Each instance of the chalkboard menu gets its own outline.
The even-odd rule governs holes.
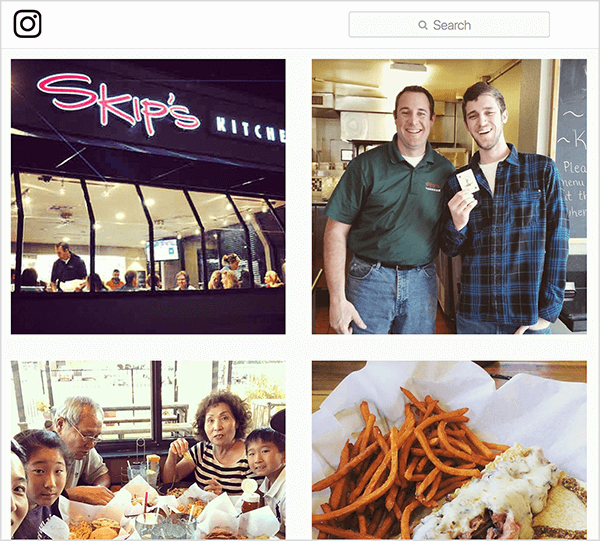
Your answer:
[[[586,60],[561,60],[560,71],[556,146],[556,161],[560,174],[569,214],[571,238],[586,238],[587,234],[586,224],[587,210],[587,106],[587,68]]]

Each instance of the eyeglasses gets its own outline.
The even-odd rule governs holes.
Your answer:
[[[93,445],[95,445],[103,440],[101,437],[87,436],[82,434],[77,428],[74,424],[67,419],[67,421],[70,425],[81,437],[86,444],[90,443]]]

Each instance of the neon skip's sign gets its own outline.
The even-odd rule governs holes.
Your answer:
[[[108,125],[111,114],[133,126],[142,121],[146,132],[149,137],[155,136],[156,130],[153,121],[170,115],[177,127],[183,130],[196,130],[203,124],[198,117],[191,114],[187,106],[175,104],[176,98],[174,93],[169,92],[167,103],[125,94],[109,97],[107,83],[101,82],[97,93],[91,89],[63,85],[67,82],[79,82],[91,84],[92,80],[88,75],[77,73],[59,73],[42,78],[37,83],[37,88],[44,93],[83,98],[79,101],[64,102],[57,98],[52,99],[53,105],[62,111],[78,111],[97,105],[99,109],[100,123],[104,127]],[[261,141],[285,143],[285,130],[277,129],[221,116],[213,118],[213,132],[220,135],[236,136]]]
[[[109,97],[106,83],[100,83],[98,93],[90,89],[65,86],[57,86],[61,83],[76,81],[92,84],[91,78],[85,74],[69,73],[62,73],[48,76],[38,81],[37,88],[42,92],[67,96],[80,96],[85,99],[74,102],[64,102],[55,97],[52,101],[54,106],[64,111],[77,111],[98,105],[100,114],[100,122],[102,126],[107,126],[109,122],[110,113],[134,126],[139,122],[143,122],[147,135],[152,136],[156,133],[153,121],[171,114],[175,125],[183,130],[194,130],[200,127],[201,123],[200,119],[190,114],[187,106],[175,104],[176,97],[171,91],[166,104],[158,101],[125,94]],[[130,103],[130,109],[127,111],[116,106]]]

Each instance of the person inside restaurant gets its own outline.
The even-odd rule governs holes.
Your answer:
[[[86,292],[93,291],[97,292],[110,291],[102,281],[100,277],[97,273],[93,273],[87,277],[86,281],[81,283],[80,285],[75,288],[75,292]]]
[[[263,501],[270,507],[280,524],[280,529],[277,536],[285,539],[286,498],[285,479],[285,434],[271,428],[260,428],[252,431],[248,436],[245,443],[249,465],[254,474],[258,476],[264,476],[264,480],[259,489],[263,497]]]
[[[212,273],[209,282],[208,288],[212,290],[219,289],[223,289],[223,284],[221,278],[221,271],[217,270]]]
[[[191,290],[195,290],[196,288],[190,284],[190,279],[189,274],[184,270],[180,270],[176,275],[176,281],[177,285],[175,288],[176,291]]]
[[[267,288],[275,288],[284,286],[284,283],[280,279],[278,275],[275,271],[271,270],[266,272],[265,277],[265,283]]]
[[[118,289],[124,285],[124,283],[120,278],[120,273],[119,269],[114,269],[113,271],[112,278],[105,283],[107,284],[105,284],[108,289],[113,290]]]
[[[125,275],[125,284],[121,287],[120,287],[118,291],[134,291],[138,289],[138,282],[137,273],[132,270],[128,270]]]
[[[231,253],[222,257],[222,271],[227,270],[237,271],[240,265],[241,261],[237,254]]]
[[[194,426],[199,443],[190,448],[186,439],[180,437],[169,446],[169,453],[164,466],[163,477],[164,482],[176,482],[193,472],[198,485],[206,491],[220,495],[223,491],[230,495],[242,495],[241,482],[248,477],[256,477],[249,468],[244,439],[251,420],[251,415],[248,404],[237,395],[228,391],[218,391],[210,394],[201,401],[197,410]]]
[[[52,515],[61,516],[58,506],[58,499],[65,487],[69,460],[69,452],[61,438],[54,431],[44,430],[27,430],[16,435],[15,439],[22,447],[26,456],[27,486],[27,497],[29,505],[29,509],[18,529],[14,532],[12,537],[16,539],[40,539],[40,528]]]
[[[77,255],[72,253],[68,243],[61,241],[56,244],[56,253],[58,258],[53,265],[51,276],[51,286],[53,291],[72,291],[78,283],[78,280],[85,279],[87,275],[87,271],[84,261]]]
[[[235,270],[221,270],[221,278],[224,289],[240,289],[240,283],[236,274]]]
[[[25,268],[22,273],[21,282],[22,286],[27,287],[35,287],[39,286],[38,276],[37,271],[33,268]]]
[[[113,493],[109,490],[110,484],[110,477],[108,469],[99,453],[95,449],[96,444],[101,440],[100,436],[102,429],[104,414],[100,405],[88,397],[78,396],[69,398],[57,409],[54,420],[53,429],[60,437],[68,449],[71,460],[67,467],[66,489],[69,499],[97,505],[103,505],[109,502],[113,497]]]
[[[24,451],[18,443],[11,439],[11,538],[13,538],[16,531],[23,521],[28,512],[27,485],[27,480],[25,468],[26,459]]]

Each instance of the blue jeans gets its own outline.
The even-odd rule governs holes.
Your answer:
[[[520,326],[518,325],[499,324],[487,322],[481,322],[467,319],[460,315],[457,315],[457,334],[514,334]],[[529,329],[525,331],[525,334],[551,334],[550,325],[546,328],[541,330],[533,330]]]
[[[372,264],[354,256],[350,264],[346,288],[346,298],[352,303],[367,326],[364,330],[352,323],[353,334],[435,334],[435,328],[437,305],[437,285],[436,268],[434,262],[408,270],[397,270],[381,266],[380,263]]]

